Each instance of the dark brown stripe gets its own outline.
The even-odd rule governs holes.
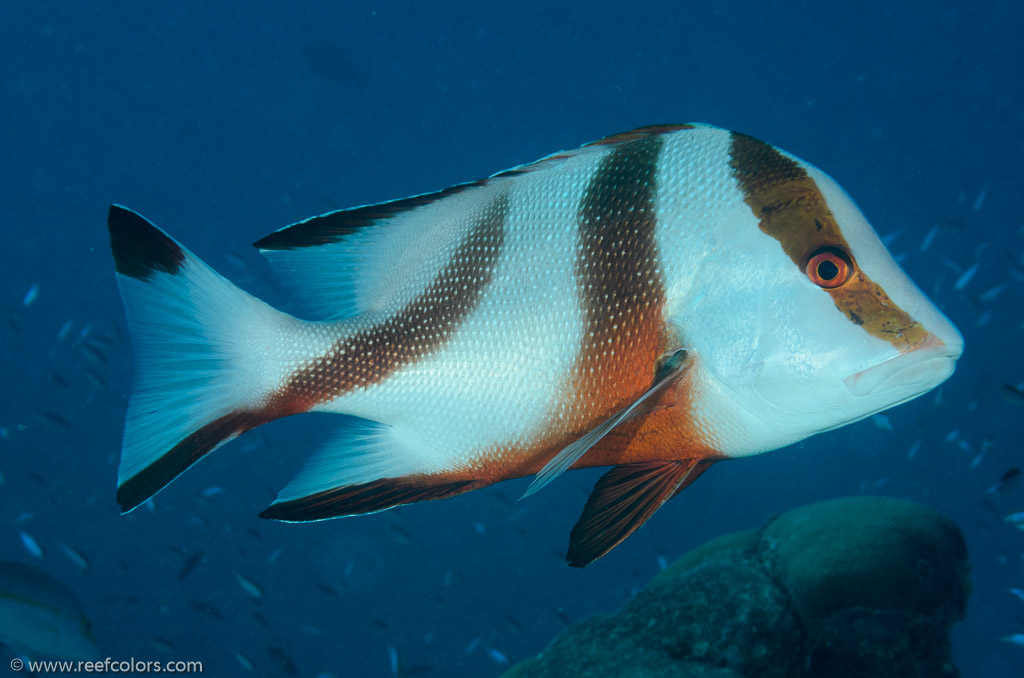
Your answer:
[[[177,273],[185,258],[184,253],[176,242],[140,215],[119,205],[111,205],[108,212],[108,227],[116,271],[121,274],[145,281],[156,271],[172,274]]]
[[[117,501],[123,513],[130,511],[153,496],[208,453],[226,440],[269,421],[262,415],[250,412],[239,411],[221,417],[189,435],[151,464],[119,486],[117,492]]]
[[[320,520],[336,517],[378,512],[395,506],[421,501],[443,499],[476,489],[483,484],[474,480],[440,481],[435,477],[414,475],[405,477],[380,479],[365,483],[345,486],[321,492],[302,498],[273,504],[258,515],[263,518],[293,522]]]
[[[822,290],[831,295],[837,308],[871,335],[886,341],[902,351],[926,342],[930,335],[917,321],[893,303],[884,290],[861,271],[834,217],[817,185],[797,163],[769,145],[744,134],[733,132],[731,136],[730,165],[747,203],[759,221],[760,229],[777,240],[802,273],[810,257],[821,248],[837,248],[848,254],[854,265],[854,273],[848,282],[836,288]]]
[[[653,135],[625,141],[614,147],[602,161],[587,189],[579,213],[580,247],[575,265],[581,306],[584,312],[584,338],[577,366],[579,396],[590,404],[589,415],[604,416],[636,398],[653,384],[658,357],[663,353],[661,311],[664,300],[664,286],[658,268],[655,232],[656,168],[663,142],[663,136]]]
[[[379,383],[398,370],[438,351],[476,306],[490,281],[503,249],[508,202],[507,193],[503,193],[481,210],[466,238],[423,293],[398,312],[380,324],[339,340],[325,355],[291,376],[278,397],[284,400],[278,409],[289,412],[299,411],[357,389]]]

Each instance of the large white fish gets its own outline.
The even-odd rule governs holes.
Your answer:
[[[135,390],[128,408],[117,499],[124,512],[139,505],[212,450],[245,431],[281,417],[311,411],[351,414],[362,421],[312,457],[262,516],[290,522],[374,512],[410,502],[448,497],[509,479],[538,473],[529,494],[568,468],[613,466],[598,482],[570,538],[569,562],[581,567],[611,550],[715,461],[765,452],[869,416],[927,392],[951,375],[962,348],[960,333],[902,272],[851,199],[821,170],[748,136],[703,124],[644,127],[437,193],[324,214],[277,231],[256,243],[303,305],[303,321],[244,293],[135,212],[114,205],[108,214],[113,256],[135,346]]]

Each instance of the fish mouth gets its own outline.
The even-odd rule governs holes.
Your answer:
[[[849,392],[856,397],[875,396],[891,392],[900,394],[903,399],[908,399],[928,391],[945,381],[953,372],[961,351],[937,341],[916,349],[902,354],[854,374],[844,379],[844,383]]]

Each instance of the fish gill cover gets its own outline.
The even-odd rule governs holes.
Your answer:
[[[436,5],[361,2],[313,9],[259,2],[244,12],[192,1],[169,6],[28,4],[9,11],[0,31],[5,249],[0,274],[0,335],[4,372],[0,428],[4,531],[0,557],[36,565],[78,598],[104,657],[202,661],[211,675],[488,676],[538,652],[569,623],[623,606],[662,566],[697,544],[809,502],[853,494],[879,494],[926,503],[956,521],[966,536],[975,587],[965,620],[953,630],[954,660],[965,677],[1024,673],[1023,535],[1020,424],[1024,406],[1024,226],[1014,202],[1024,191],[1019,170],[1023,10],[1015,3],[991,2],[863,9],[860,5],[788,3],[761,11],[742,3],[575,6],[566,2],[486,8],[462,2]],[[242,288],[290,311],[271,272],[247,243],[313,214],[442,189],[642,124],[704,120],[765,139],[828,171],[857,202],[908,274],[961,330],[968,348],[954,376],[938,390],[903,406],[768,455],[716,466],[620,548],[583,572],[564,567],[565,538],[600,471],[574,472],[521,503],[529,479],[514,481],[452,499],[404,507],[370,516],[295,527],[254,517],[334,430],[320,414],[281,421],[239,438],[129,516],[120,516],[114,496],[123,415],[131,385],[131,352],[103,224],[109,202],[137,207]]]

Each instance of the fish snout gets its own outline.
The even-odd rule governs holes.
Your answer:
[[[958,331],[950,324],[942,338],[932,334],[922,343],[911,349],[866,369],[859,371],[844,379],[844,383],[851,394],[857,397],[876,396],[890,392],[903,395],[897,402],[917,396],[934,388],[946,380],[954,371],[956,362],[962,353],[963,341]]]
[[[964,350],[964,340],[950,324],[951,331],[943,340],[931,333],[926,341],[883,362],[849,376],[843,382],[851,393],[857,397],[882,395],[889,392],[900,396],[897,402],[927,392],[949,378],[956,366],[956,360]]]

